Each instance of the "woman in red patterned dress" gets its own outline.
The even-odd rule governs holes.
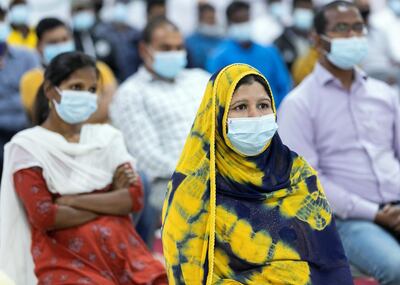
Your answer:
[[[17,285],[32,285],[37,283],[41,285],[92,284],[104,285],[121,284],[138,285],[143,284],[168,284],[164,268],[150,253],[132,225],[129,214],[140,210],[142,206],[142,189],[140,180],[133,170],[132,158],[126,150],[121,133],[109,125],[98,125],[84,124],[97,108],[96,88],[99,79],[95,63],[89,56],[76,52],[61,54],[52,61],[45,73],[45,80],[38,98],[37,111],[44,120],[40,125],[18,133],[5,148],[5,165],[1,189],[0,210],[0,267],[15,280]]]

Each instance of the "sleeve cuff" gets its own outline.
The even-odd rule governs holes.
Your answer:
[[[352,211],[349,216],[351,218],[357,218],[374,221],[375,217],[379,210],[379,204],[365,200],[361,199],[356,200],[358,201],[354,201],[354,207]]]

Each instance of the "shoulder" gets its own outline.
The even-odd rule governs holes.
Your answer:
[[[212,55],[214,58],[222,56],[230,52],[234,46],[234,44],[232,40],[226,39],[220,42],[213,51],[212,54]]]
[[[42,83],[44,76],[44,72],[43,68],[35,68],[26,72],[21,79],[21,84],[26,83],[26,84],[30,84],[39,82]]]
[[[122,94],[126,94],[128,95],[134,93],[138,93],[140,94],[139,90],[141,89],[143,85],[147,85],[141,77],[138,70],[135,74],[134,74],[127,78],[119,87],[116,93],[117,96],[126,96]]]
[[[304,158],[293,151],[291,151],[292,155],[292,167],[290,176],[291,184],[296,184],[303,180],[305,180],[310,177],[315,175],[316,177],[317,173]]]
[[[20,57],[17,59],[20,59],[21,57],[26,58],[31,58],[37,60],[39,60],[39,56],[37,52],[34,50],[30,49],[20,46],[13,46],[9,45],[8,48],[10,53],[14,56]]]
[[[121,135],[121,132],[116,128],[109,124],[87,124],[83,126],[85,127],[85,128],[91,131],[100,133],[104,135],[111,135],[109,136],[117,135]]]
[[[284,98],[281,104],[281,108],[296,106],[299,107],[306,108],[309,106],[315,95],[315,92],[313,92],[313,89],[315,89],[315,79],[312,77],[308,77],[305,79]]]
[[[198,68],[188,68],[184,70],[184,75],[189,78],[192,79],[206,80],[207,82],[211,75],[211,74],[207,72],[202,69]]]

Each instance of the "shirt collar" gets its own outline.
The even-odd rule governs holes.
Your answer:
[[[317,79],[321,86],[325,86],[327,84],[331,82],[337,81],[338,79],[324,67],[318,62],[317,62],[315,67],[314,69],[314,73]],[[355,79],[353,83],[354,84],[363,83],[367,80],[368,76],[367,75],[361,68],[357,67],[354,68],[355,74]]]

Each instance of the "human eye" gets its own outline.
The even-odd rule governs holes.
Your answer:
[[[270,108],[270,104],[268,103],[260,103],[258,106],[259,109],[269,109]]]
[[[245,104],[241,104],[239,105],[234,107],[233,110],[238,111],[243,111],[247,109],[247,106]]]
[[[71,85],[69,89],[78,91],[81,90],[82,90],[82,86],[79,84],[75,84]]]

